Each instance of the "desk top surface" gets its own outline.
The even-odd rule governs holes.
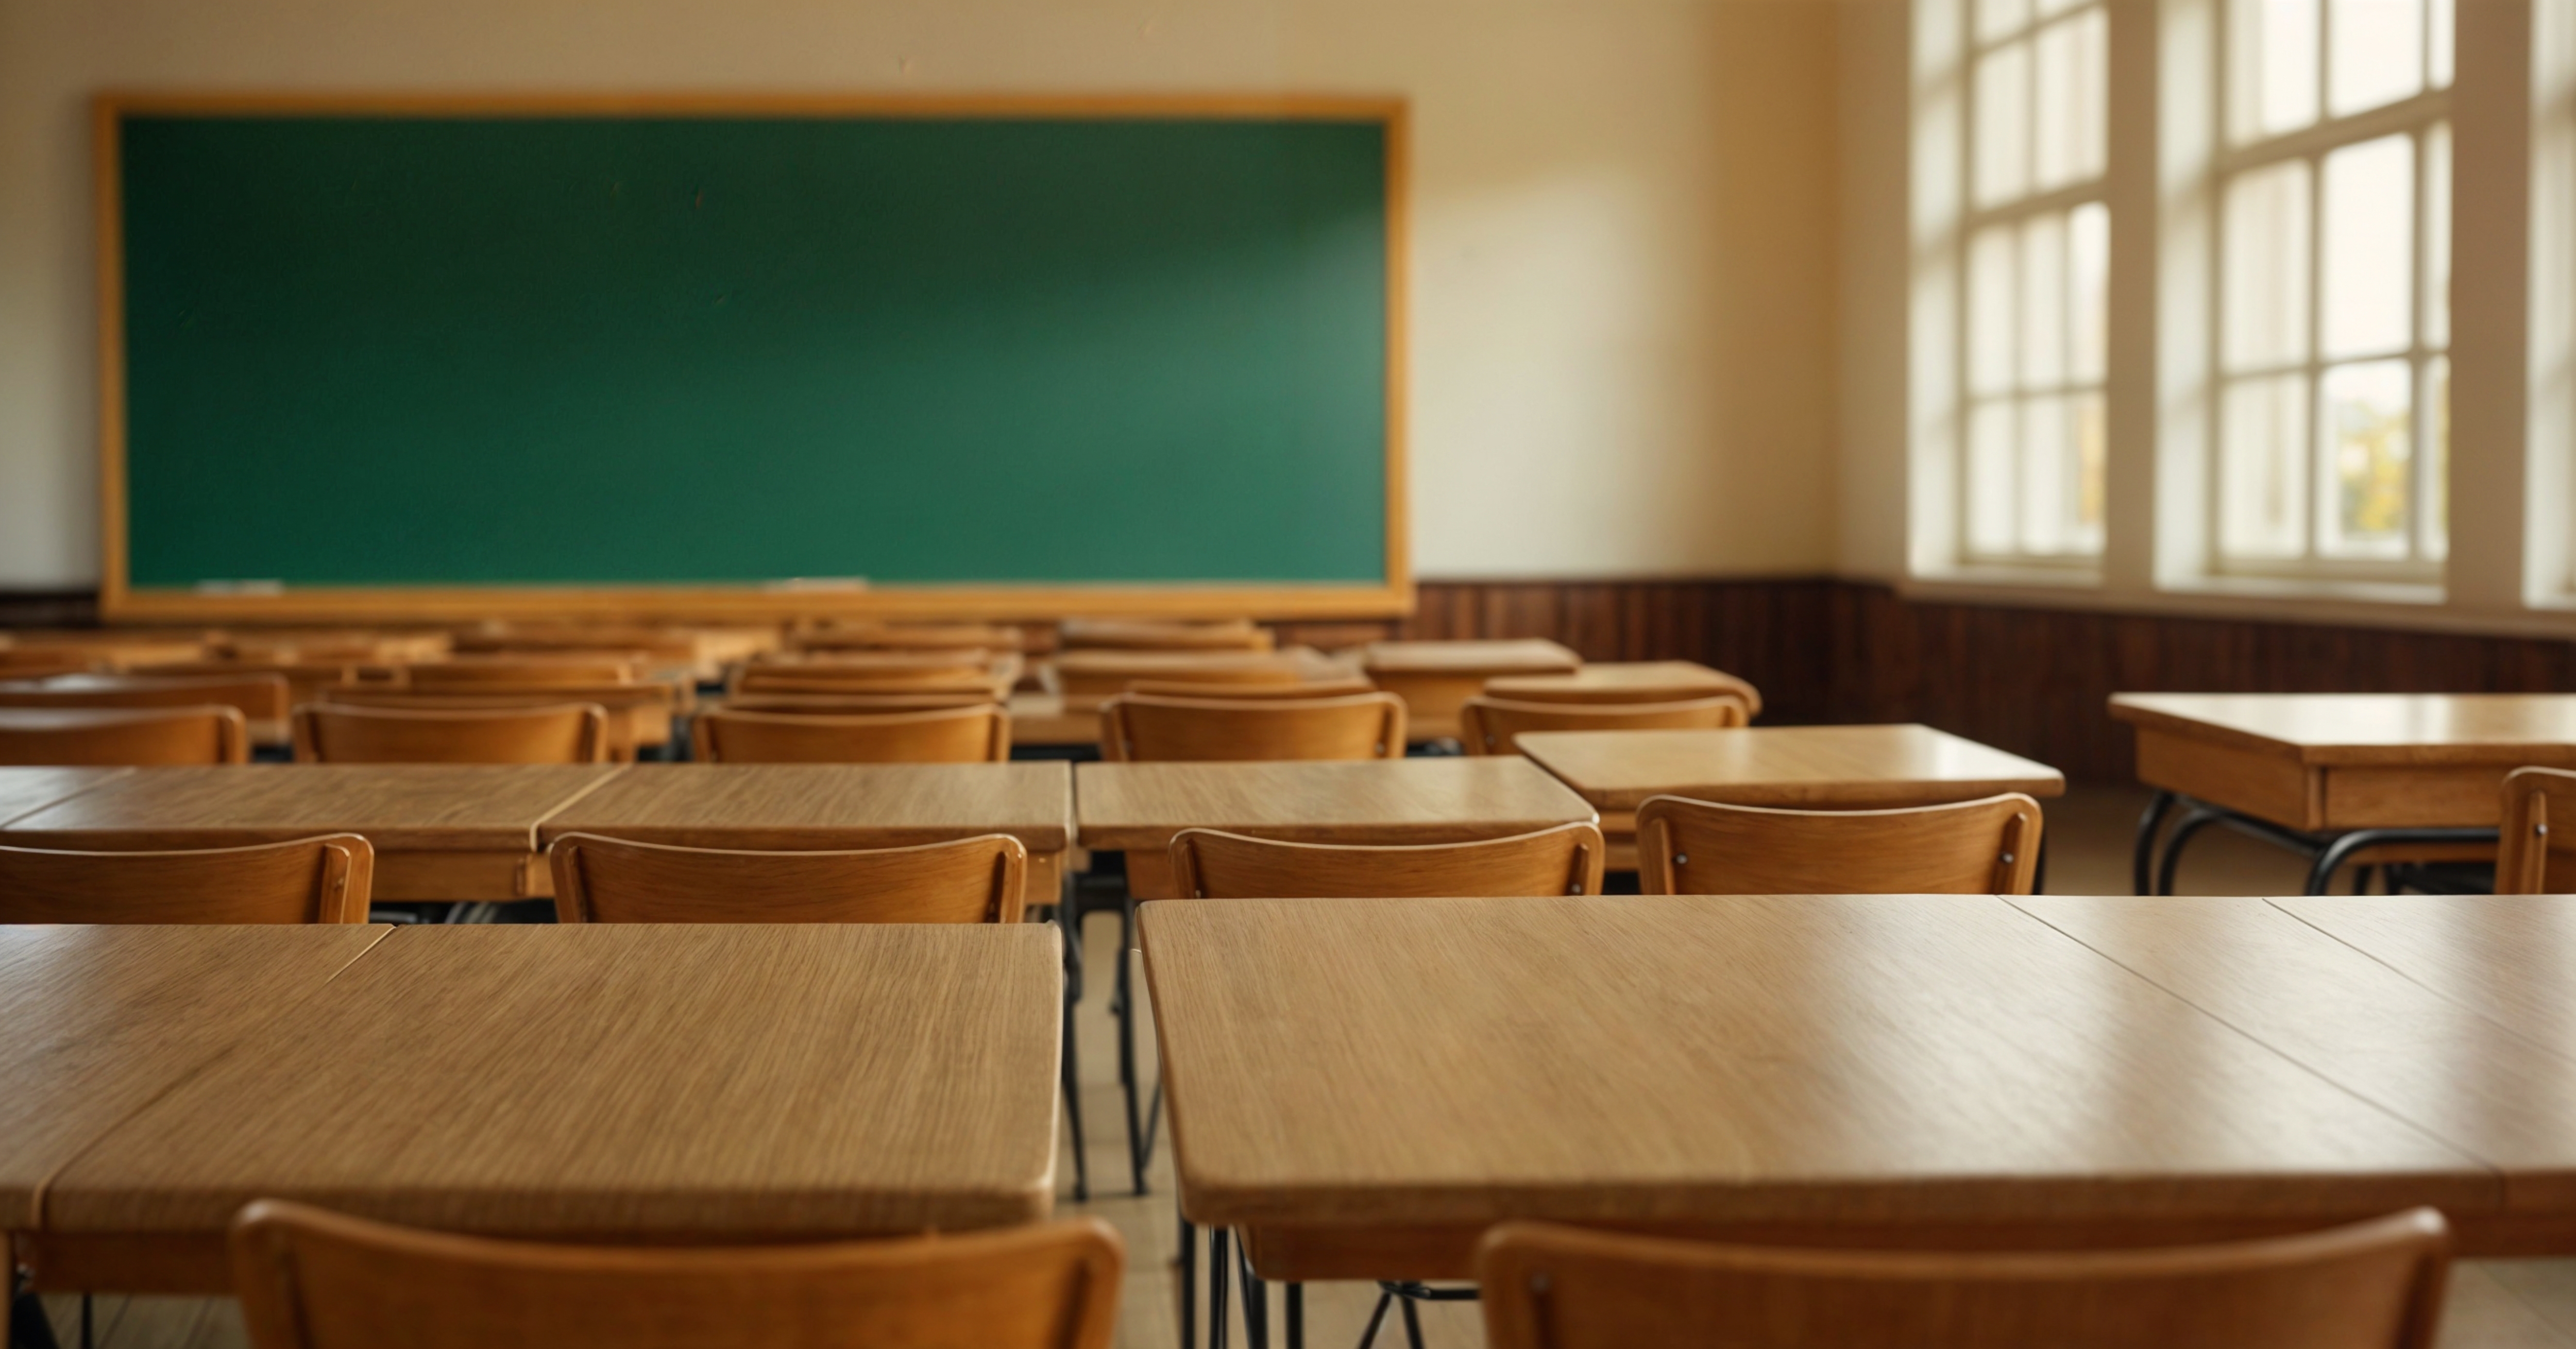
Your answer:
[[[2110,715],[2134,725],[2288,755],[2313,764],[2565,763],[2576,759],[2576,694],[2238,694],[2120,693],[2111,697]]]
[[[2089,1220],[2372,1212],[2431,1202],[2460,1212],[2496,1210],[2506,1182],[2486,1161],[2280,1047],[2213,1015],[2003,900],[1988,896],[1795,896],[1596,899],[1156,902],[1143,906],[1142,930],[1166,1070],[1185,1213],[1209,1224],[1478,1224],[1505,1217],[1725,1223]],[[2391,1031],[2379,1017],[2353,1035]]]
[[[1216,828],[1302,841],[1380,844],[1425,843],[1499,837],[1594,820],[1595,811],[1565,786],[1518,757],[1443,757],[1378,760],[1157,763],[1087,763],[1077,766],[1076,811],[1082,843],[1089,848],[1161,848],[1182,828]]]
[[[1580,655],[1559,643],[1540,639],[1503,640],[1415,640],[1374,642],[1362,649],[1361,664],[1366,671],[1405,674],[1505,674],[1570,672],[1582,667]]]
[[[134,771],[123,767],[46,767],[0,766],[0,824],[31,813]]]
[[[540,832],[544,841],[572,832],[594,832],[645,842],[700,847],[759,848],[907,846],[987,833],[1009,833],[1037,853],[1059,851],[1071,841],[1072,777],[1068,763],[1034,761],[961,764],[639,764],[547,819]]]
[[[220,1233],[243,1202],[262,1195],[304,1200],[379,1219],[456,1230],[625,1239],[795,1237],[989,1226],[1042,1218],[1051,1210],[1061,955],[1050,925],[502,925],[403,929],[284,1019],[110,1131],[54,1179],[44,1225],[58,1231]]]
[[[165,847],[236,846],[341,831],[365,834],[379,851],[523,851],[535,848],[538,823],[623,771],[617,765],[257,765],[142,768],[0,826],[0,839],[19,846],[75,848],[129,846],[136,835],[151,835]]]
[[[1528,731],[1518,738],[1523,752],[1606,811],[1631,811],[1653,795],[1671,794],[1741,805],[1788,808],[1880,808],[1935,804],[2016,791],[2044,797],[2063,794],[2064,777],[2054,768],[1922,725],[1760,727],[1718,730]]]

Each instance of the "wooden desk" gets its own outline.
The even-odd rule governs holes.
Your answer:
[[[625,770],[613,765],[256,765],[247,766],[143,768],[0,826],[0,842],[29,847],[110,850],[140,847],[204,848],[251,845],[335,832],[364,834],[376,848],[375,900],[522,900],[551,894],[551,878],[538,853],[538,823]]]
[[[1508,836],[1594,819],[1594,811],[1573,793],[1517,756],[1322,762],[1087,763],[1076,766],[1076,811],[1080,842],[1087,849],[1126,849],[1129,891],[1139,899],[1174,896],[1167,849],[1173,834],[1196,826],[1301,842],[1391,845],[1461,841]]]
[[[1065,712],[1094,714],[1103,702],[1140,680],[1190,681],[1194,674],[1215,671],[1269,671],[1279,683],[1311,683],[1350,677],[1353,672],[1347,664],[1305,645],[1276,650],[1141,650],[1082,649],[1066,651],[1039,665],[1043,691],[1059,696]],[[1214,684],[1210,696],[1222,696],[1223,684]]]
[[[953,764],[640,764],[546,820],[539,832],[540,846],[566,833],[587,832],[674,846],[751,849],[872,848],[910,846],[999,832],[1020,839],[1030,853],[1026,892],[1030,904],[1055,904],[1073,829],[1071,765],[1059,762]]]
[[[1746,699],[1751,713],[1758,715],[1763,704],[1757,688],[1737,676],[1694,662],[1682,661],[1588,663],[1570,674],[1520,675],[1489,679],[1482,690],[1490,697],[1514,701],[1557,702],[1641,703],[1686,701],[1733,693]]]
[[[2576,901],[2564,896],[2483,896],[2282,898],[2272,903],[2486,1019],[2572,1058],[2576,1055],[2576,929]]]
[[[1408,706],[1408,736],[1417,741],[1458,737],[1458,713],[1465,700],[1482,690],[1488,680],[1505,676],[1572,673],[1582,666],[1581,658],[1571,650],[1552,641],[1530,640],[1390,641],[1371,643],[1361,650],[1361,670],[1382,689],[1400,694]]]
[[[1571,786],[1600,811],[1615,867],[1634,866],[1634,813],[1651,796],[1669,794],[1736,805],[1801,809],[1881,809],[1943,804],[2017,791],[2043,798],[2063,795],[2064,777],[2053,768],[1924,726],[1901,724],[1689,730],[1530,732],[1518,737],[1522,752]]]
[[[316,701],[349,705],[403,709],[472,710],[586,703],[600,705],[607,714],[611,756],[622,761],[632,761],[638,748],[658,748],[672,743],[676,716],[694,706],[694,690],[686,685],[648,681],[639,683],[538,686],[518,684],[446,686],[426,691],[403,686],[338,685],[325,690]]]
[[[135,771],[124,767],[82,767],[0,766],[0,825]]]
[[[2320,891],[2335,867],[2364,847],[2414,844],[2410,857],[2491,857],[2503,776],[2520,766],[2576,767],[2576,695],[2123,694],[2111,698],[2110,715],[2135,727],[2138,778],[2161,791],[2140,829],[2137,889],[2170,888],[2172,857],[2201,824],[2224,816],[2272,825],[2271,837],[2316,859],[2309,890]],[[2176,825],[2161,868],[2151,863],[2156,831],[2177,796],[2193,807]],[[2290,837],[2289,830],[2318,835],[2365,830],[2405,831],[2350,840]],[[2484,830],[2485,834],[2444,835],[2441,830]]]
[[[279,1021],[390,931],[383,926],[0,926],[0,1097],[0,1232],[21,1233],[37,1227],[46,1184],[110,1128],[249,1037]]]
[[[805,1240],[1004,1225],[1045,1218],[1052,1205],[1061,970],[1057,932],[1049,925],[610,925],[437,926],[403,929],[283,1020],[96,1141],[50,1185],[32,1262],[43,1287],[210,1293],[229,1289],[221,1241],[234,1211],[256,1196],[297,1199],[396,1223],[518,1237],[653,1243]]]
[[[1721,1240],[1956,1249],[2200,1240],[2319,1226],[2425,1203],[2449,1212],[2472,1251],[2508,1249],[2492,1226],[2512,1183],[2486,1163],[1992,896],[1801,896],[1152,903],[1141,917],[1185,1215],[1201,1224],[1247,1228],[1255,1267],[1272,1279],[1463,1277],[1484,1227],[1505,1218],[1542,1218],[1694,1233]],[[2565,1224],[2538,1248],[2576,1249]]]
[[[1081,712],[1068,710],[1064,696],[1050,693],[1015,693],[1008,699],[1007,707],[1012,719],[1012,744],[1057,747],[1076,746],[1098,746],[1100,735],[1100,720],[1097,710]]]

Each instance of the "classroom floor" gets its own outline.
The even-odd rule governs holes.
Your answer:
[[[1095,1213],[1120,1230],[1128,1245],[1129,1266],[1117,1342],[1119,1349],[1169,1349],[1176,1344],[1173,1257],[1177,1235],[1169,1148],[1159,1147],[1150,1174],[1151,1196],[1127,1196],[1121,1097],[1116,1078],[1115,1023],[1107,1012],[1107,973],[1095,970],[1095,984],[1077,1015],[1094,1197],[1088,1205],[1072,1203],[1070,1152],[1063,1163],[1060,1213]],[[2576,1349],[2576,1260],[2463,1262],[2453,1277],[2442,1343],[2449,1349]],[[2130,788],[2078,787],[2062,800],[2047,803],[2048,891],[2061,894],[2128,894],[2132,832],[2146,794]],[[93,1307],[97,1349],[233,1349],[246,1343],[237,1312],[229,1300],[100,1297]],[[2196,840],[2179,870],[2178,891],[2204,894],[2296,894],[2304,881],[2305,863],[2251,839],[2213,829]],[[1306,1291],[1307,1342],[1319,1349],[1354,1346],[1376,1298],[1373,1284],[1320,1284]],[[1434,1349],[1467,1349],[1482,1343],[1480,1320],[1472,1303],[1424,1306],[1425,1342]],[[48,1306],[66,1349],[77,1344],[78,1298],[48,1297]],[[1114,918],[1103,915],[1088,930],[1087,949],[1106,953],[1115,943]],[[1382,1349],[1404,1343],[1392,1317],[1377,1339]],[[1272,1297],[1273,1325],[1282,1312]],[[1139,1041],[1150,1056],[1149,1031]]]

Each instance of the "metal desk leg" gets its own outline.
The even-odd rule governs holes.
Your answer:
[[[2203,828],[2222,819],[2222,813],[2212,808],[2195,806],[2182,816],[2169,835],[2163,849],[2154,894],[2172,895],[2179,856],[2184,846]]]
[[[2166,815],[2178,798],[2172,791],[2158,789],[2139,820],[2133,851],[2133,893],[2142,896],[2156,893],[2155,845],[2157,836]]]

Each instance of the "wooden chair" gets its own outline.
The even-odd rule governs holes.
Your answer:
[[[282,723],[291,705],[291,687],[283,676],[263,673],[170,677],[112,674],[62,676],[41,682],[0,683],[0,706],[33,707],[187,707],[219,705],[237,708],[249,722]]]
[[[647,681],[629,684],[523,685],[500,683],[465,684],[431,690],[366,683],[329,688],[315,701],[353,706],[440,711],[549,707],[570,703],[595,703],[607,713],[608,757],[612,762],[632,762],[641,748],[668,745],[674,737],[675,716],[692,702],[690,689],[670,682]]]
[[[1372,693],[1338,698],[1247,700],[1119,695],[1102,704],[1102,755],[1109,761],[1341,760],[1401,758],[1405,751],[1405,707],[1393,694]]]
[[[1267,651],[1275,648],[1275,635],[1247,619],[1203,622],[1135,620],[1067,619],[1057,627],[1062,650],[1095,649],[1145,651]]]
[[[161,766],[243,764],[249,760],[248,724],[236,707],[210,706],[155,708],[0,707],[0,765]]]
[[[1920,1349],[2430,1349],[2435,1341],[2448,1271],[2450,1237],[2439,1213],[2421,1208],[2384,1218],[2296,1236],[2179,1248],[2016,1253],[1843,1251],[1719,1245],[1528,1222],[1500,1224],[1485,1235],[1475,1261],[1490,1349],[1620,1349],[1648,1345],[1687,1349],[1838,1349],[1851,1345]]]
[[[99,667],[95,658],[82,651],[44,648],[15,648],[0,646],[0,680],[22,680],[41,679],[59,675],[91,672]]]
[[[374,854],[367,838],[340,833],[266,845],[199,850],[89,852],[0,847],[0,923],[241,924],[364,923],[369,915]]]
[[[1750,721],[1751,709],[1741,698],[1729,694],[1682,702],[1599,704],[1563,702],[1526,703],[1479,696],[1467,698],[1460,711],[1461,741],[1469,755],[1501,755],[1517,753],[1517,736],[1523,732],[1570,730],[1713,729],[1742,727]]]
[[[408,667],[408,683],[417,689],[428,690],[489,683],[532,685],[630,684],[636,682],[637,652],[616,652],[604,654],[559,653],[516,656],[467,656],[449,660],[414,664]]]
[[[996,834],[905,848],[837,851],[754,851],[701,849],[643,843],[578,833],[559,836],[548,849],[558,922],[789,922],[1014,923],[1022,921],[1027,850],[1017,838]]]
[[[960,763],[1008,761],[1011,745],[1009,714],[1001,705],[987,704],[969,707],[842,715],[727,709],[704,712],[696,718],[693,731],[694,758],[702,762],[777,763]]]
[[[885,693],[875,692],[847,693],[761,692],[727,695],[721,710],[833,716],[992,706],[990,691],[984,687],[967,689]]]
[[[2529,766],[2507,775],[2502,788],[2502,810],[2494,889],[2497,894],[2576,894],[2576,772]],[[2552,827],[2553,795],[2561,819]]]
[[[808,652],[845,652],[852,651],[911,652],[979,650],[1016,653],[1024,648],[1024,636],[1018,629],[999,625],[961,623],[957,624],[868,624],[823,628],[799,636],[795,645]]]
[[[230,1234],[234,1278],[250,1343],[258,1349],[463,1349],[540,1345],[579,1349],[1106,1349],[1112,1339],[1124,1268],[1123,1245],[1107,1223],[1088,1218],[899,1239],[712,1248],[612,1247],[506,1241],[397,1227],[265,1199],[243,1209]]]
[[[1235,682],[1213,683],[1179,679],[1129,679],[1120,692],[1155,696],[1206,699],[1247,700],[1336,698],[1377,692],[1367,679],[1356,677],[1288,682]]]
[[[567,703],[532,707],[471,710],[396,709],[331,703],[296,707],[293,724],[294,758],[300,763],[455,763],[522,764],[600,763],[609,761],[608,712],[597,704]]]
[[[1095,706],[1100,700],[1126,692],[1139,681],[1200,685],[1199,696],[1224,696],[1224,689],[1251,686],[1283,687],[1306,682],[1312,670],[1292,653],[1226,651],[1208,652],[1084,651],[1062,653],[1043,671],[1046,687],[1066,699],[1069,707]]]
[[[2035,881],[2043,817],[2035,799],[2010,793],[1962,803],[1905,809],[1856,811],[1802,811],[1733,806],[1662,795],[1650,798],[1635,812],[1640,882],[1643,894],[1805,894],[1890,893],[2031,894]]]
[[[1505,897],[1601,894],[1606,848],[1601,832],[1592,824],[1570,824],[1519,836],[1464,843],[1394,846],[1322,845],[1271,840],[1206,829],[1186,829],[1176,835],[1168,849],[1179,895],[1191,898],[1340,898]]]
[[[152,666],[154,677],[191,677],[196,678],[255,675],[274,675],[287,681],[290,704],[321,700],[331,688],[359,686],[373,669],[388,677],[394,672],[390,667],[372,667],[365,662],[342,660],[296,660],[228,661],[184,662]],[[372,686],[391,687],[391,678],[378,678]]]

